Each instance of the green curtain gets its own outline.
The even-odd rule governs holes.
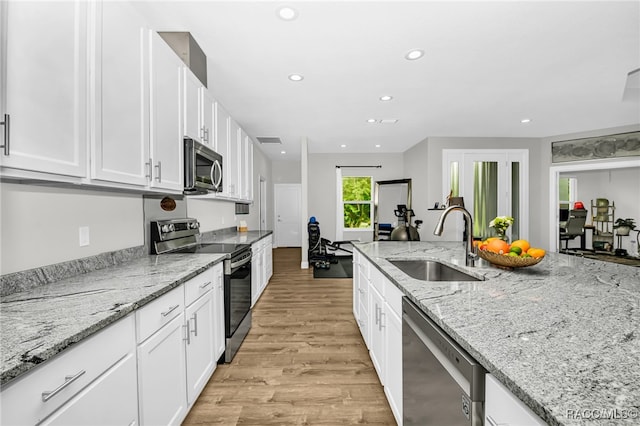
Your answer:
[[[495,231],[489,227],[489,222],[497,216],[497,182],[498,162],[474,162],[474,204],[473,208],[474,228],[474,237],[485,239],[491,235],[495,235]]]

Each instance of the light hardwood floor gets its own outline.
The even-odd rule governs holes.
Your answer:
[[[396,425],[394,419],[352,313],[352,279],[313,279],[312,269],[300,270],[300,248],[276,248],[274,252],[274,273],[264,293],[254,308],[252,328],[231,364],[219,366],[186,419],[183,425],[322,425],[333,426],[354,424],[373,425]]]

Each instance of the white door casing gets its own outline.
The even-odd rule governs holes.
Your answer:
[[[301,247],[302,242],[301,233],[301,184],[275,184],[274,189],[275,231],[275,247]]]

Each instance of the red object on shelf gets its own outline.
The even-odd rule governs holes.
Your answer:
[[[577,209],[583,210],[585,209],[583,203],[580,201],[576,201],[574,204],[574,209],[579,210]]]

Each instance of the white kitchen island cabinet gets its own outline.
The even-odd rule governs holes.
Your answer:
[[[401,308],[403,293],[359,252],[354,250],[354,284],[353,291],[354,297],[353,308],[355,317],[369,351],[370,357],[375,368],[396,421],[400,426],[402,422],[402,312]]]
[[[546,426],[546,423],[534,413],[491,374],[485,374],[485,426]]]
[[[2,175],[31,171],[55,174],[78,178],[87,177],[87,147],[88,49],[87,42],[88,38],[87,17],[90,3],[80,0],[66,2],[0,2],[1,27],[6,27],[0,34],[0,44],[7,47],[1,51],[0,61],[4,64],[0,69],[0,94],[4,108],[0,113],[0,119],[9,128],[7,140],[0,141],[5,146],[0,152]]]

